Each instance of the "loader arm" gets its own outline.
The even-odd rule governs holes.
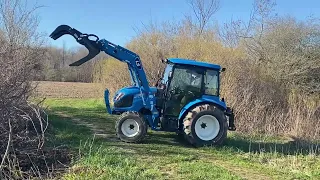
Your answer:
[[[69,65],[72,66],[79,66],[88,61],[92,59],[102,51],[120,61],[127,63],[129,69],[132,80],[136,79],[137,82],[133,82],[138,86],[139,86],[144,105],[146,108],[150,109],[153,114],[158,114],[157,110],[153,107],[154,101],[155,103],[155,98],[150,89],[146,74],[143,67],[139,56],[135,53],[123,47],[114,44],[104,39],[99,39],[99,37],[93,34],[84,34],[77,30],[67,25],[59,25],[50,35],[50,37],[55,40],[66,34],[70,35],[74,37],[78,43],[84,45],[89,51],[88,55],[81,59]],[[90,40],[93,36],[96,40]],[[132,77],[135,74],[137,78]]]
[[[144,91],[150,92],[149,84],[139,56],[135,53],[123,47],[114,44],[104,39],[99,40],[98,36],[91,34],[84,34],[77,30],[67,25],[60,25],[51,33],[50,37],[55,40],[59,38],[64,35],[68,34],[74,37],[79,44],[83,45],[87,48],[89,52],[87,56],[69,65],[72,66],[79,66],[88,61],[92,59],[102,51],[120,61],[127,63],[129,68],[136,74],[138,78],[141,82],[134,82],[144,87]],[[97,40],[90,40],[89,37],[95,37]]]

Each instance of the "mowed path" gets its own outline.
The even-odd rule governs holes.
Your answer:
[[[233,163],[223,159],[224,158],[218,158],[212,154],[205,151],[201,149],[197,149],[192,147],[188,147],[183,140],[175,138],[173,133],[164,137],[162,133],[153,133],[150,135],[149,133],[146,141],[147,143],[153,139],[159,139],[166,142],[166,144],[161,144],[162,148],[154,151],[162,151],[166,149],[171,149],[173,145],[180,146],[186,145],[186,151],[192,156],[196,156],[195,160],[200,161],[207,163],[213,164],[215,166],[219,166],[227,172],[233,174],[238,177],[242,179],[262,180],[266,180],[273,179],[267,175],[250,168],[245,167]],[[105,119],[96,119],[93,121],[90,119],[74,117],[72,115],[68,115],[68,112],[64,111],[58,111],[55,113],[64,118],[69,118],[72,122],[78,125],[85,126],[89,129],[94,137],[103,139],[110,142],[113,142],[116,147],[128,152],[138,154],[136,151],[141,151],[141,147],[139,147],[139,144],[133,144],[128,149],[128,143],[124,143],[119,140],[116,136],[112,128],[115,126],[108,124],[105,127],[101,122]],[[166,175],[170,178],[176,178],[173,174],[177,174],[179,172],[174,172],[175,168],[170,167],[175,165],[173,163],[169,163],[164,166],[162,170],[164,175]],[[153,158],[146,153],[145,155],[141,155],[139,158],[143,159],[148,162],[152,163],[159,160],[157,158]],[[157,134],[162,134],[162,136],[157,137]],[[169,176],[172,175],[172,177]]]

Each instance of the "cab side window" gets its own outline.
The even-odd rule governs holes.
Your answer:
[[[205,76],[204,80],[205,82],[205,94],[210,95],[218,95],[219,81],[218,71],[214,70],[207,70]]]

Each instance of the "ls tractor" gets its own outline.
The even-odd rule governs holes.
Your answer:
[[[180,135],[183,135],[188,142],[196,147],[200,146],[219,145],[223,143],[226,139],[228,130],[234,131],[236,128],[234,124],[234,114],[232,109],[226,105],[224,98],[220,98],[220,75],[225,69],[218,65],[193,60],[173,58],[162,60],[166,67],[163,71],[161,76],[154,87],[150,87],[144,68],[139,56],[135,53],[123,47],[114,44],[93,34],[85,34],[67,25],[60,25],[51,33],[50,37],[55,40],[66,34],[73,36],[79,44],[83,45],[87,48],[89,53],[81,59],[68,66],[79,66],[95,57],[102,51],[114,58],[127,64],[131,79],[132,84],[117,91],[113,99],[113,106],[111,107],[109,100],[109,92],[107,88],[104,93],[105,97],[106,110],[110,114],[119,115],[115,127],[116,134],[121,141],[132,143],[137,143],[142,141],[146,135],[149,127],[155,131],[160,131],[175,132]]]

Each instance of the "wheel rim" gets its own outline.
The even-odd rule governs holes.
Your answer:
[[[139,126],[139,125],[136,120],[132,119],[128,119],[124,121],[121,126],[121,130],[124,135],[128,137],[132,137],[136,136],[139,132],[140,127]]]
[[[220,126],[219,122],[214,116],[210,115],[203,115],[196,121],[195,126],[195,132],[198,137],[202,140],[209,141],[209,140],[213,140],[218,134],[220,130]]]

